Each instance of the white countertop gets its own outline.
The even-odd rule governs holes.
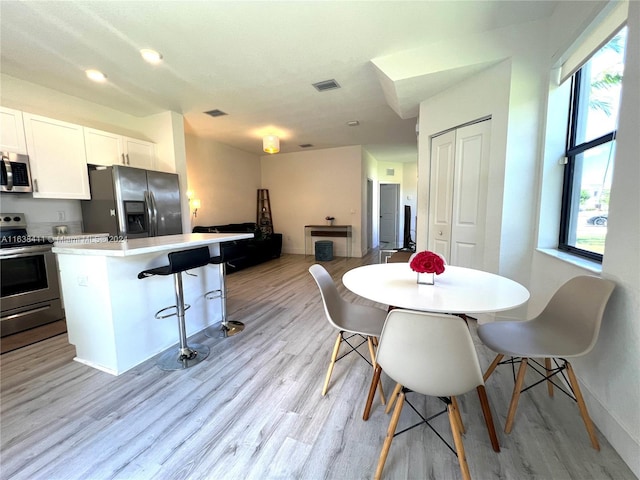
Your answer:
[[[226,234],[192,233],[185,234],[143,238],[120,241],[98,242],[91,243],[67,242],[56,243],[52,249],[52,253],[91,256],[125,257],[202,246],[229,241],[253,238],[253,233],[230,233]]]

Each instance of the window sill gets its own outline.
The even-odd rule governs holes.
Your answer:
[[[602,265],[598,262],[576,256],[566,252],[557,249],[545,248],[538,248],[537,251],[584,269],[595,274],[602,274]]]

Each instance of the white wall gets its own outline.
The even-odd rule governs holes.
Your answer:
[[[257,191],[261,186],[261,171],[260,158],[255,155],[233,148],[203,137],[187,134],[186,139],[186,148],[188,179],[188,188],[194,192],[194,198],[201,199],[201,206],[196,217],[191,216],[193,225],[207,226],[233,223],[256,222]]]
[[[363,238],[363,246],[366,246],[366,226],[370,221],[372,224],[372,247],[375,248],[379,246],[379,186],[377,160],[365,149],[362,150],[363,186],[363,230],[365,235]],[[367,180],[372,181],[372,218],[366,218],[367,204],[366,206],[367,186]]]
[[[617,285],[606,310],[598,341],[593,351],[586,356],[573,360],[591,416],[599,429],[632,469],[640,478],[640,381],[640,230],[640,197],[638,187],[640,182],[639,141],[640,111],[640,2],[629,2],[627,53],[622,95],[604,260],[602,264],[602,277],[613,279]],[[559,285],[572,277],[593,272],[536,250],[533,257],[530,287],[536,293],[531,302],[531,310],[539,310]],[[558,171],[556,156],[550,155],[545,161],[541,196],[543,205],[557,205],[554,196],[562,173]],[[585,12],[579,17],[574,9],[557,9],[552,21],[571,31],[571,26],[585,18],[594,18],[593,12]],[[548,235],[547,208],[540,211],[540,246],[545,248]],[[545,142],[548,149],[553,148],[553,142]],[[549,116],[554,115],[552,103]],[[549,118],[547,123],[552,125],[553,119]],[[559,95],[555,88],[552,93]]]
[[[362,170],[362,148],[358,146],[336,148],[265,156],[261,156],[262,188],[269,189],[275,231],[283,234],[283,253],[305,254],[304,225],[311,224],[324,225],[326,216],[335,216],[335,225],[351,224],[353,229],[352,256],[362,256],[362,213],[363,205],[362,186],[365,175]],[[341,238],[334,238],[334,256],[346,256],[346,242]]]

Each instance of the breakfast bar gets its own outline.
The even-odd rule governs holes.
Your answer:
[[[139,272],[168,264],[168,253],[199,247],[207,246],[212,257],[220,254],[220,242],[251,238],[254,234],[182,234],[156,237],[88,243],[56,243],[52,250],[57,256],[69,341],[76,349],[75,360],[114,375],[119,375],[176,344],[178,340],[175,317],[155,319],[156,312],[175,303],[173,281],[170,276],[154,276],[142,281],[138,279]],[[190,336],[221,320],[223,311],[219,300],[206,300],[206,293],[220,288],[220,269],[214,265],[207,265],[190,271],[184,278],[184,301],[190,306],[186,314],[186,334]]]

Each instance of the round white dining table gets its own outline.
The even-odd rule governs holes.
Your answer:
[[[506,277],[475,269],[447,265],[443,273],[435,276],[435,285],[417,284],[417,273],[409,268],[409,263],[384,263],[358,267],[345,273],[342,278],[345,287],[356,294],[379,303],[407,309],[439,313],[465,314],[495,312],[513,309],[527,302],[529,298],[529,292],[524,286]]]

